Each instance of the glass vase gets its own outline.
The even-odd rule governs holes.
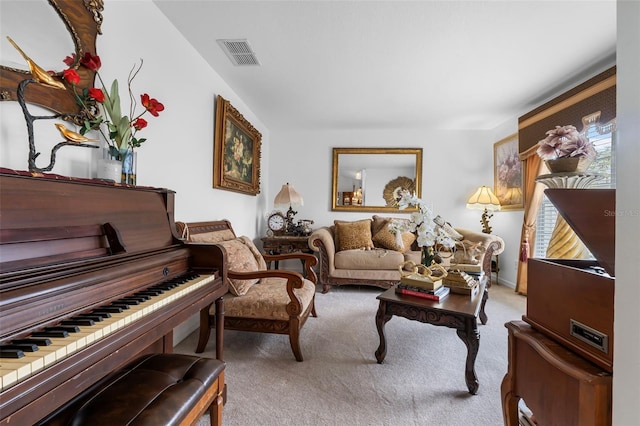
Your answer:
[[[427,267],[431,266],[432,262],[434,261],[435,257],[434,251],[432,246],[423,246],[422,249],[421,261],[422,265],[426,266]]]
[[[100,155],[97,161],[97,178],[114,182],[120,182],[122,175],[122,162],[116,150],[111,149],[108,143],[104,142],[101,151]]]
[[[128,148],[124,153],[121,153],[122,161],[121,179],[121,183],[131,185],[136,185],[137,175],[137,153],[132,148]]]

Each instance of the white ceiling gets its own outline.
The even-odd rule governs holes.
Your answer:
[[[578,83],[615,63],[616,31],[616,0],[590,1],[340,1],[269,1],[153,0],[158,7],[243,100],[269,129],[299,128],[408,128],[491,129],[533,108],[569,85]],[[247,39],[262,66],[233,66],[216,39]]]

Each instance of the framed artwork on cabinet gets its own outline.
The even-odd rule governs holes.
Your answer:
[[[216,104],[216,115],[214,135],[213,182],[213,187],[221,189],[253,195],[260,193],[260,168],[261,146],[261,133],[254,128],[223,96],[218,96]]]
[[[524,198],[523,173],[524,164],[519,158],[517,134],[513,134],[499,141],[494,144],[494,192],[500,201],[502,210],[518,210],[524,208]]]

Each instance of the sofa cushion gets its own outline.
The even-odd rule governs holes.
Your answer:
[[[225,316],[247,318],[289,320],[289,315],[286,310],[287,304],[291,302],[286,288],[287,278],[274,277],[262,279],[259,284],[253,285],[243,297],[237,297],[230,295],[225,296]],[[315,292],[315,285],[310,281],[305,279],[302,288],[293,290],[296,295],[300,299],[303,313],[308,308],[313,299]],[[211,308],[211,313],[215,313],[215,303]]]
[[[259,265],[254,255],[242,238],[238,238],[233,240],[225,241],[218,243],[225,248],[227,254],[226,259],[228,270],[236,272],[254,272],[259,270]],[[258,279],[242,280],[228,278],[229,290],[233,295],[240,296],[245,295],[252,286],[259,281]]]
[[[377,247],[387,248],[386,249],[399,251],[403,253],[411,248],[412,243],[416,240],[416,235],[410,232],[405,232],[401,234],[400,245],[398,245],[397,235],[392,233],[387,226],[383,226],[373,237],[372,240]]]
[[[334,262],[336,269],[357,270],[397,270],[398,266],[404,261],[403,253],[397,251],[377,248],[372,250],[346,250],[335,253]]]
[[[355,249],[370,249],[374,247],[372,240],[371,229],[371,220],[367,219],[353,222],[345,222],[335,221],[335,226],[338,244],[337,249],[338,251]]]

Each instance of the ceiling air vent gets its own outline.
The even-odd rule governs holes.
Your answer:
[[[260,64],[251,47],[246,39],[219,39],[217,41],[220,45],[233,64],[237,66],[259,66]]]

